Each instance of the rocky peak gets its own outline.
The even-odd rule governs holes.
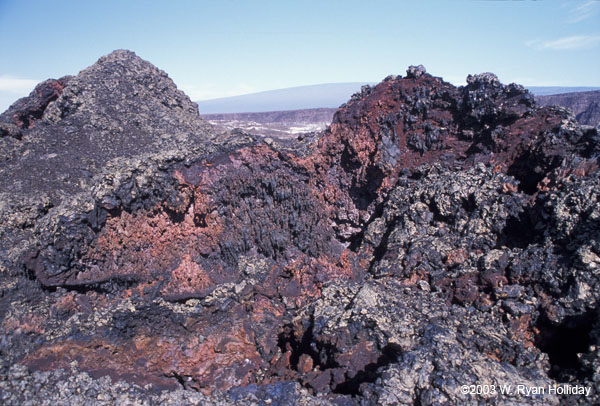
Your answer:
[[[416,65],[411,65],[407,70],[407,78],[412,78],[417,79],[426,73],[426,68],[422,65],[414,66]]]
[[[134,158],[143,159],[158,155],[181,159],[204,145],[212,130],[198,115],[197,106],[174,83],[165,72],[130,51],[119,50],[100,58],[94,65],[82,70],[77,76],[42,83],[29,96],[15,103],[2,117],[10,122],[3,128],[18,133],[19,137],[4,137],[2,152],[5,160],[28,151],[27,159],[9,159],[8,166],[23,180],[17,185],[23,193],[46,191],[53,195],[63,192],[72,193],[82,190],[81,185],[106,169],[107,164],[117,158],[126,158],[134,162]],[[6,176],[0,183],[13,182]],[[38,173],[46,174],[42,180]]]
[[[467,75],[466,81],[469,85],[473,85],[477,86],[484,85],[501,86],[501,83],[498,78],[495,74],[488,72],[472,75]]]
[[[494,73],[483,73],[475,75],[468,75],[467,80],[467,84],[463,89],[463,96],[460,105],[466,118],[474,120],[471,125],[477,123],[480,125],[496,125],[496,122],[490,122],[490,119],[500,121],[508,119],[515,119],[529,111],[530,112],[535,106],[535,100],[533,95],[522,86],[512,83],[508,85],[502,84]]]
[[[197,119],[198,113],[197,106],[182,92],[176,86],[166,73],[130,51],[118,50],[100,58],[96,63],[80,72],[64,90],[61,96],[46,112],[45,117],[48,121],[56,122],[77,112],[84,114],[91,119],[104,115],[109,115],[114,119],[124,122],[138,114],[148,115],[148,119],[165,117],[167,110],[170,116],[169,120],[190,121]],[[136,121],[145,122],[143,117]]]

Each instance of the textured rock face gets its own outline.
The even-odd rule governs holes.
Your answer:
[[[40,120],[49,104],[54,101],[60,96],[71,77],[67,76],[57,80],[51,79],[39,84],[28,97],[20,100],[14,104],[5,112],[0,115],[0,136],[11,136],[20,140],[21,134],[21,130],[31,128],[35,126],[36,121]]]
[[[0,395],[5,403],[18,404],[37,396],[76,397],[77,401],[125,399],[148,404],[168,401],[210,404],[422,404],[596,404],[598,400],[598,307],[600,257],[598,135],[595,129],[581,128],[565,110],[537,107],[530,93],[518,85],[502,85],[492,73],[470,76],[460,89],[428,74],[422,66],[410,67],[406,78],[391,76],[373,88],[365,87],[337,112],[331,126],[317,137],[286,144],[266,143],[241,134],[217,134],[198,117],[194,106],[161,71],[127,51],[115,51],[57,88],[55,82],[46,82],[0,117],[7,132],[3,138],[2,194],[1,359]],[[461,392],[462,385],[481,384],[538,387],[564,383],[593,386],[591,396],[531,396]],[[25,171],[27,167],[45,171],[43,180]],[[19,382],[30,382],[35,389],[20,390]],[[42,167],[42,162],[56,158],[61,162]],[[57,390],[39,389],[39,383]]]
[[[594,126],[598,126],[600,123],[600,91],[591,91],[587,92],[578,92],[563,94],[543,96],[536,97],[536,101],[541,105],[545,106],[554,105],[562,106],[571,110],[581,124]]]
[[[40,193],[47,193],[52,197],[62,192],[72,194],[87,189],[81,185],[94,175],[114,160],[120,158],[150,157],[159,153],[165,154],[185,147],[190,148],[201,141],[208,128],[197,116],[197,107],[183,93],[179,91],[165,73],[128,51],[116,51],[80,73],[76,77],[44,82],[35,89],[30,97],[18,102],[1,116],[3,122],[18,126],[21,131],[35,127],[35,131],[19,142],[3,137],[2,157],[8,172],[21,181],[16,184],[9,179],[3,179],[2,190],[27,194],[34,190]],[[24,160],[14,158],[22,156],[26,151],[30,157],[25,168]],[[42,182],[40,174],[45,174]]]

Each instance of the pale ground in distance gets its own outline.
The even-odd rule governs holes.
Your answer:
[[[209,120],[207,121],[219,130],[224,131],[230,131],[237,128],[246,133],[258,135],[265,137],[273,137],[285,139],[290,139],[295,138],[299,135],[305,133],[321,131],[325,129],[330,122],[306,123],[260,123],[252,121],[232,120]]]

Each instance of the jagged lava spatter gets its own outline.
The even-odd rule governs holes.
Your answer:
[[[115,51],[74,77],[46,81],[0,116],[2,219],[1,305],[2,400],[9,405],[35,399],[51,404],[69,399],[82,404],[101,398],[150,404],[168,401],[210,404],[369,404],[527,404],[598,403],[600,373],[598,308],[600,252],[598,138],[596,129],[579,126],[569,111],[554,107],[538,108],[531,94],[519,84],[504,85],[491,73],[469,76],[463,88],[428,74],[422,66],[410,66],[405,77],[390,76],[375,87],[365,87],[337,111],[331,125],[322,133],[290,143],[267,143],[239,132],[218,133],[198,117],[196,107],[164,73],[129,51]],[[549,395],[533,399],[461,392],[461,386],[476,383],[536,387],[560,384],[592,386],[591,397]]]

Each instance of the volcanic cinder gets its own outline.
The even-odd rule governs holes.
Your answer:
[[[391,75],[375,87],[366,86],[336,112],[330,126],[321,133],[268,143],[242,132],[219,133],[199,118],[196,105],[161,71],[130,51],[115,51],[75,76],[46,81],[0,116],[0,355],[0,399],[6,404],[77,404],[104,403],[391,405],[488,404],[598,404],[600,400],[600,204],[599,137],[596,128],[579,125],[567,109],[537,106],[532,95],[519,84],[504,85],[491,73],[469,76],[465,87],[457,87],[427,73],[422,66],[410,66],[405,77]],[[555,384],[591,386],[591,396],[547,394],[536,397],[500,393],[500,385],[544,387]],[[489,391],[463,390],[463,385],[484,385]]]

